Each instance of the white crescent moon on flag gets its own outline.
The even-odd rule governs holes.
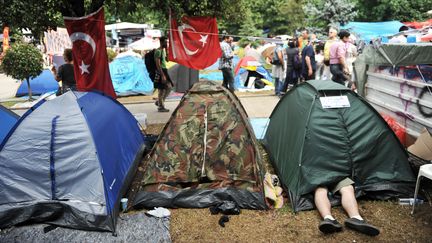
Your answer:
[[[186,29],[190,29],[196,32],[196,30],[191,26],[187,24],[184,24],[178,27],[178,28],[180,39],[184,48],[185,51],[187,55],[192,55],[196,54],[199,50],[200,49],[197,49],[194,51],[189,50],[185,45],[184,42],[183,35],[182,31]]]
[[[70,38],[73,45],[73,42],[78,40],[82,40],[86,42],[92,47],[93,53],[92,58],[94,57],[96,49],[96,44],[94,40],[87,34],[82,32],[75,32],[70,35]]]

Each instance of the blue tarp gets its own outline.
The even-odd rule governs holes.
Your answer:
[[[153,90],[153,83],[150,78],[144,62],[141,58],[133,56],[124,56],[119,58],[114,59],[109,65],[110,73],[115,92],[120,96],[132,95],[139,94],[143,94],[147,95],[152,94]]]
[[[58,83],[55,79],[54,76],[50,70],[46,69],[45,68],[40,75],[34,78],[30,79],[30,86],[32,91],[32,95],[40,95],[51,92],[55,92],[57,91],[59,87]],[[28,88],[27,81],[23,80],[17,92],[16,97],[28,96]]]
[[[240,68],[238,73],[235,77],[234,82],[234,86],[236,89],[240,88],[244,88],[244,82],[247,80],[242,80],[242,76],[246,75],[247,77],[247,72],[250,72],[246,69],[242,68]],[[256,70],[256,72],[264,77],[264,79],[269,80],[267,81],[272,81],[271,75],[264,67],[260,66],[258,66]]]
[[[19,118],[19,116],[14,113],[6,108],[0,105],[0,144],[2,144],[3,140],[7,135],[9,132],[17,122]]]
[[[258,140],[262,140],[264,138],[270,119],[268,118],[249,118],[250,122],[256,137]]]
[[[215,81],[221,81],[223,80],[223,76],[221,71],[218,69],[219,65],[219,58],[214,64],[206,68],[206,73],[204,73],[200,72],[199,77],[199,79],[205,79]],[[233,61],[233,67],[236,67],[237,63],[241,60],[240,59],[238,56],[234,56]]]
[[[346,29],[351,32],[356,34],[361,39],[367,41],[380,37],[393,35],[399,32],[399,28],[404,25],[398,21],[387,21],[385,22],[351,22],[341,27],[342,29]]]

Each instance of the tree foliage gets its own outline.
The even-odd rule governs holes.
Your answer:
[[[27,28],[30,30],[37,36],[49,27],[61,26],[63,21],[61,14],[58,10],[61,5],[61,1],[51,0],[45,0],[41,1],[37,0],[28,0],[24,1],[10,0],[0,0],[0,26],[6,25],[14,29],[20,29]]]
[[[357,0],[357,5],[359,13],[358,18],[355,20],[362,21],[367,21],[371,22],[382,21],[396,20],[401,21],[422,21],[428,18],[426,12],[432,8],[432,0],[382,0],[378,1],[372,0]]]
[[[31,99],[31,90],[29,82],[29,79],[36,77],[42,73],[43,69],[43,59],[42,55],[39,50],[32,45],[23,43],[17,43],[7,50],[2,62],[2,69],[7,75],[11,76],[15,79],[22,80],[26,80],[28,84],[29,90],[29,99]]]
[[[356,3],[351,0],[329,0],[327,1],[310,1],[304,5],[303,9],[306,15],[307,21],[308,26],[322,27],[324,28],[330,25],[334,26],[343,25],[349,22],[354,20],[358,13],[355,9],[356,9]]]

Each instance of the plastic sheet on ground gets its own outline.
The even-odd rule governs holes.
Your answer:
[[[264,138],[269,122],[270,119],[268,118],[249,118],[250,122],[256,137],[258,140],[262,140]]]
[[[169,218],[158,218],[146,216],[143,212],[135,214],[124,214],[120,216],[117,222],[117,237],[113,236],[111,232],[85,231],[58,227],[51,231],[44,233],[44,228],[49,225],[45,224],[41,224],[18,227],[2,230],[0,232],[0,242],[104,242],[102,243],[111,242],[171,242],[169,230]]]

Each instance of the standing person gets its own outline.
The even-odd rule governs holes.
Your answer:
[[[330,49],[332,45],[336,42],[337,42],[337,30],[333,28],[330,28],[329,31],[328,36],[328,40],[325,42],[324,47],[324,62],[323,62],[325,66],[324,65],[323,71],[321,76],[321,80],[329,80],[331,79],[330,64]]]
[[[341,40],[333,44],[330,49],[330,69],[332,76],[333,74],[332,80],[345,86],[345,81],[347,81],[347,75],[349,74],[349,70],[346,61],[346,56],[349,40],[350,33],[345,30],[341,30],[338,35]]]
[[[55,67],[56,66],[53,66],[52,71],[55,77],[56,81],[62,81],[62,85],[60,94],[62,94],[68,91],[69,90],[75,90],[76,88],[76,81],[74,76],[74,72],[73,59],[72,49],[65,49],[63,55],[64,61],[65,59],[65,64],[61,65],[58,70],[58,72]]]
[[[222,72],[223,76],[223,86],[228,89],[233,93],[234,93],[234,80],[232,64],[232,60],[234,56],[234,54],[231,48],[231,44],[233,40],[232,36],[224,35],[223,40],[220,45],[222,50],[222,56],[220,59],[219,64],[219,68]]]
[[[305,81],[315,79],[316,63],[315,56],[315,52],[313,46],[313,44],[309,41],[303,49],[301,54],[302,60],[302,77],[303,77]]]
[[[285,76],[284,72],[285,66],[283,55],[283,43],[277,43],[277,44],[274,50],[272,61],[272,75],[275,81],[275,95],[280,96],[281,94],[282,87],[284,80]]]
[[[297,47],[297,43],[296,40],[292,39],[288,41],[288,47],[286,48],[287,60],[287,65],[285,83],[284,83],[282,91],[286,92],[288,88],[288,84],[293,86],[297,85],[299,76],[300,75],[299,70],[300,72],[299,67],[297,67],[298,63],[300,59],[299,55],[299,51]]]
[[[301,32],[301,36],[298,38],[299,48],[301,52],[305,46],[309,43],[309,31],[305,29]]]
[[[155,104],[158,106],[158,112],[169,112],[169,110],[165,108],[164,104],[166,99],[170,92],[173,85],[167,70],[166,62],[166,58],[167,38],[162,36],[159,40],[160,40],[160,47],[155,51],[154,56],[156,67],[154,86],[158,91],[158,99]]]

